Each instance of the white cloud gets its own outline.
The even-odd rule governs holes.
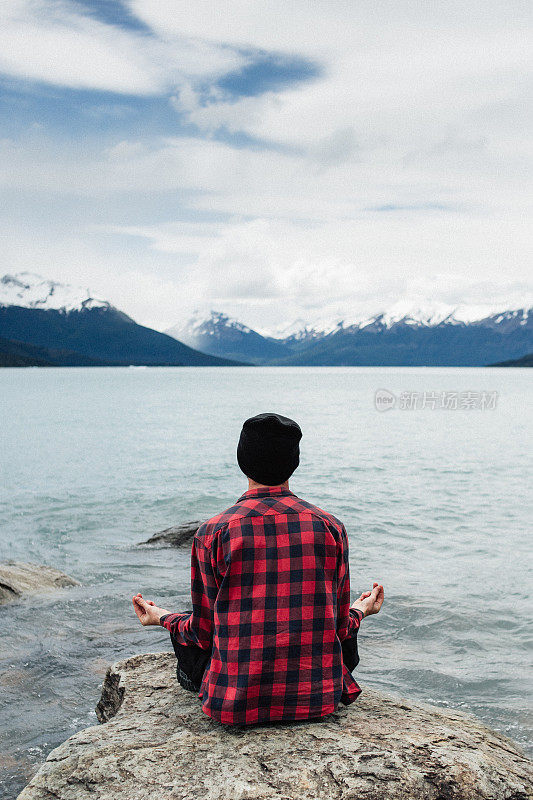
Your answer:
[[[136,95],[156,94],[175,87],[188,77],[212,78],[243,65],[244,59],[232,49],[217,46],[201,40],[195,42],[183,35],[154,37],[101,22],[81,12],[75,5],[64,0],[2,0],[0,7],[0,71],[15,77],[78,89],[92,89]]]
[[[319,309],[326,305],[348,314],[365,309],[376,310],[405,296],[447,297],[447,302],[477,302],[490,292],[504,305],[524,302],[524,286],[517,290],[524,274],[523,263],[514,259],[518,253],[526,256],[527,238],[517,239],[516,220],[500,220],[496,231],[492,221],[477,217],[467,218],[422,212],[406,213],[389,220],[386,214],[376,213],[345,221],[342,227],[334,221],[309,226],[278,219],[267,219],[191,226],[177,223],[140,228],[122,228],[121,233],[148,238],[156,250],[179,255],[197,255],[189,274],[179,276],[186,284],[193,274],[197,296],[209,296],[212,303],[226,307],[230,304],[248,305],[247,321],[254,318],[266,327],[271,299],[281,322],[289,307],[294,315],[299,308]],[[448,265],[461,263],[461,270],[449,270]],[[439,252],[435,252],[435,241],[439,242]],[[502,278],[501,264],[507,268]],[[508,253],[513,252],[513,264]]]
[[[49,194],[81,196],[87,202],[110,202],[129,193],[129,207],[151,193],[176,192],[185,197],[192,221],[131,224],[106,221],[100,216],[86,217],[75,233],[84,244],[81,253],[105,238],[120,236],[122,258],[114,252],[108,259],[124,278],[124,308],[138,318],[163,328],[204,302],[245,316],[247,322],[267,327],[273,316],[277,322],[315,312],[325,303],[334,315],[386,306],[401,296],[419,295],[424,289],[431,298],[460,303],[468,295],[483,301],[488,291],[499,294],[503,306],[516,302],[516,289],[504,290],[524,280],[531,236],[516,189],[520,179],[481,175],[464,182],[465,167],[451,171],[449,160],[423,158],[400,168],[388,161],[386,148],[377,148],[362,160],[352,157],[349,136],[346,158],[316,161],[314,156],[236,149],[222,142],[170,138],[150,145],[137,141],[120,141],[104,152],[89,154],[80,162],[77,153],[26,147],[5,143],[3,180],[12,190],[29,186],[47,209]],[[150,308],[155,289],[146,293],[146,280],[137,280],[143,291],[131,291],[131,276],[163,270],[169,279],[154,278],[154,287],[161,287],[158,303]],[[105,255],[86,259],[100,282],[94,287],[100,295],[116,288],[106,275]],[[215,222],[202,221],[215,211],[224,216]],[[176,282],[175,291],[168,290],[173,275]],[[406,208],[386,208],[392,202]],[[65,263],[66,252],[55,263]]]
[[[325,0],[263,3],[233,0],[223,3],[130,0],[129,6],[153,31],[152,37],[102,24],[61,2],[20,0],[3,5],[4,24],[0,26],[0,66],[11,74],[72,87],[88,87],[143,94],[171,91],[173,107],[199,131],[198,135],[155,137],[136,132],[108,144],[95,137],[71,146],[56,143],[39,129],[19,142],[0,142],[0,182],[4,189],[44,204],[51,234],[43,246],[52,268],[95,274],[96,288],[142,321],[165,328],[197,304],[217,305],[263,327],[317,312],[324,304],[331,313],[374,310],[409,294],[452,302],[520,304],[525,295],[531,241],[527,221],[531,198],[529,179],[527,5],[519,0],[460,3],[455,0],[437,2]],[[238,48],[305,57],[320,67],[318,77],[251,97],[234,97],[212,85],[212,79],[253,59]],[[80,230],[67,234],[55,217],[53,198],[65,198],[84,209]],[[157,219],[140,220],[134,206],[154,197],[163,197]],[[109,275],[104,248],[112,239],[115,274]],[[85,263],[68,267],[77,240]],[[260,142],[252,148],[232,143],[232,134]],[[115,204],[107,221],[99,210],[101,203]],[[13,232],[7,229],[11,257],[16,259]],[[52,240],[54,231],[70,244],[63,248]],[[122,285],[124,302],[116,301]]]

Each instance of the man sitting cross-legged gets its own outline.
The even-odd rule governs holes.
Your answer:
[[[178,661],[177,672],[181,685],[198,693],[204,713],[223,723],[243,724],[322,717],[336,710],[339,703],[350,704],[361,692],[350,671],[358,664],[357,632],[363,617],[380,612],[384,597],[383,587],[376,583],[350,606],[348,542],[344,525],[332,515],[296,496],[289,489],[288,480],[299,463],[299,443],[303,433],[296,422],[277,414],[267,413],[245,420],[237,449],[238,464],[248,478],[249,488],[233,506],[201,525],[193,540],[191,562],[192,613],[172,613],[137,595],[133,599],[134,610],[143,625],[161,625],[169,631]]]

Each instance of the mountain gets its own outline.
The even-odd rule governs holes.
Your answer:
[[[483,366],[489,362],[519,357],[533,348],[533,309],[519,309],[490,315],[486,317],[464,321],[459,314],[450,313],[442,316],[405,315],[398,320],[394,315],[382,313],[362,322],[346,326],[340,325],[333,331],[315,339],[309,346],[285,359],[282,363],[296,365],[423,366]]]
[[[111,304],[104,300],[99,300],[91,296],[89,289],[64,284],[46,279],[39,275],[29,272],[21,272],[14,275],[4,275],[0,280],[0,306],[14,306],[32,309],[57,310],[66,313],[72,311],[89,310],[95,308],[112,308]]]
[[[415,308],[398,304],[388,310],[350,321],[340,319],[315,321],[311,323],[301,322],[271,334],[255,331],[221,312],[211,311],[205,318],[198,314],[184,326],[175,326],[169,333],[181,336],[192,346],[220,356],[233,357],[251,363],[310,366],[483,366],[490,362],[520,357],[533,349],[533,309],[527,308],[494,312],[485,308],[436,304]]]
[[[49,351],[29,345],[0,337],[0,367],[40,366],[52,366],[52,362],[49,357]]]
[[[139,365],[162,366],[233,366],[236,362],[199,352],[167,335],[140,325],[108,302],[94,298],[89,291],[57,283],[24,271],[15,275],[5,275],[0,280],[0,338],[55,352],[33,356],[55,363],[57,358],[68,361],[70,365]],[[20,351],[8,357],[26,357]],[[58,355],[57,351],[68,351],[68,355]],[[8,345],[4,345],[6,359]]]
[[[39,347],[26,343],[0,337],[0,367],[39,366],[109,366],[110,362],[94,359],[69,350],[57,350]]]
[[[518,359],[505,361],[491,364],[487,366],[500,367],[533,367],[533,353],[530,353]]]
[[[284,343],[270,337],[266,337],[221,312],[212,311],[205,317],[197,312],[184,326],[176,325],[166,331],[168,335],[175,338],[200,351],[221,357],[252,363],[263,363],[269,360],[287,357],[288,353]]]
[[[455,307],[435,303],[415,308],[399,303],[387,310],[349,320],[342,319],[299,321],[278,331],[257,331],[219,311],[196,315],[184,325],[175,326],[165,333],[141,326],[106,300],[96,298],[87,290],[58,283],[31,273],[24,272],[0,278],[0,365],[100,366],[105,365],[233,366],[237,363],[309,366],[479,366],[519,359],[533,351],[533,308],[497,311],[463,306]]]

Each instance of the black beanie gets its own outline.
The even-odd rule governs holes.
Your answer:
[[[294,421],[286,417],[273,413],[263,413],[246,420],[243,425],[237,449],[237,460],[240,468],[246,476],[258,483],[271,486],[282,484],[288,479],[299,465],[299,442],[302,437],[300,426]]]

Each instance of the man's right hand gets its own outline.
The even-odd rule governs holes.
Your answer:
[[[384,589],[382,585],[374,582],[372,591],[363,592],[359,598],[352,604],[351,608],[362,611],[364,616],[364,617],[378,613],[382,606],[384,599]]]
[[[160,617],[169,613],[166,609],[162,609],[156,606],[154,602],[144,600],[141,594],[138,594],[132,598],[133,605],[135,612],[143,626],[160,625]]]

